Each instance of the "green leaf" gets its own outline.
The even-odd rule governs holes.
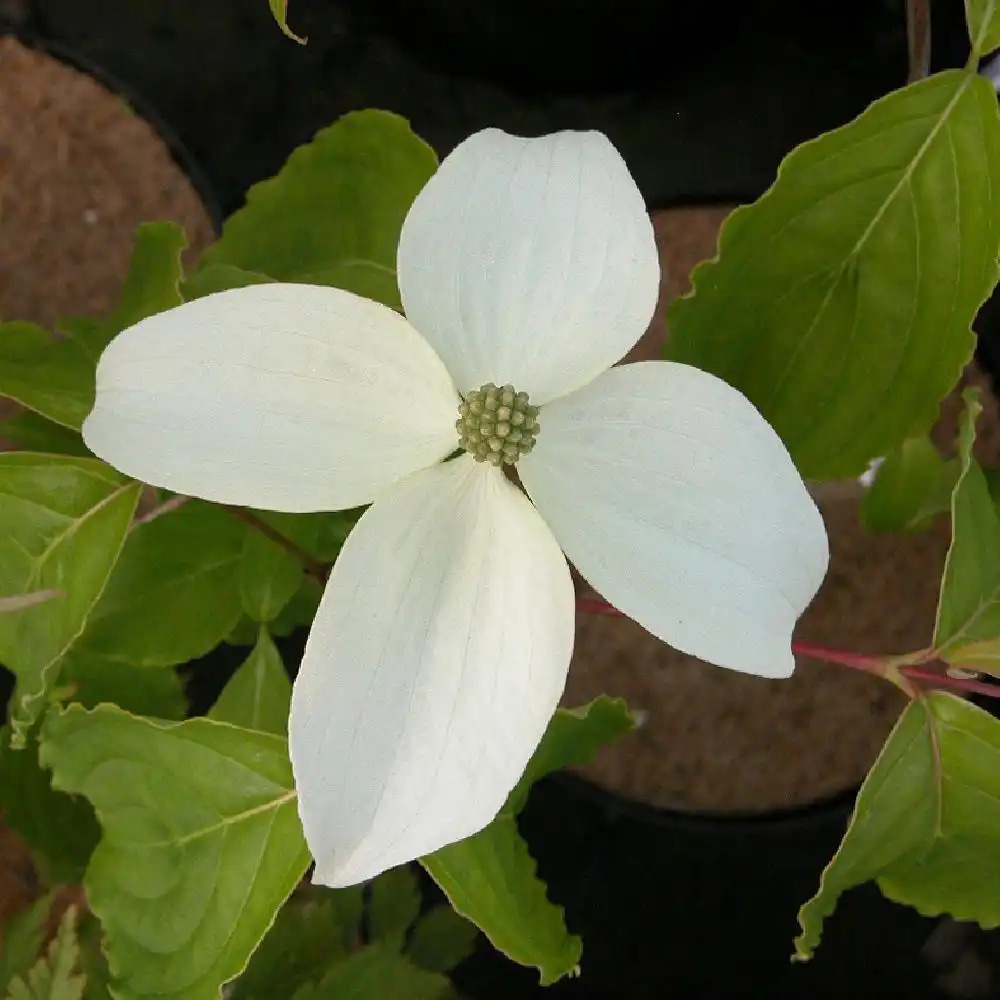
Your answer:
[[[4,440],[13,448],[24,451],[30,451],[79,457],[91,457],[79,433],[49,420],[30,410],[25,409],[0,422],[0,439]]]
[[[973,350],[972,319],[996,283],[1000,230],[1000,200],[992,195],[1000,179],[1000,122],[995,91],[986,79],[958,70],[938,74],[877,100],[853,122],[797,148],[782,162],[775,185],[755,203],[733,212],[722,229],[718,259],[700,265],[693,274],[693,292],[671,307],[669,357],[718,375],[745,394],[780,434],[803,476],[822,479],[861,474],[872,457],[884,455],[908,437],[924,434],[938,417],[938,401],[952,388]]]
[[[403,309],[394,267],[367,259],[348,259],[303,274],[299,280],[310,284],[327,285],[349,291],[366,298],[380,302],[401,313]]]
[[[454,992],[448,980],[441,975],[418,968],[389,946],[374,945],[365,948],[334,964],[320,982],[300,988],[294,995],[294,1000],[375,1000],[444,1000],[454,997]]]
[[[78,647],[80,653],[137,667],[160,667],[176,665],[203,656],[221,642],[233,630],[241,612],[238,569],[248,528],[221,508],[199,501],[192,501],[131,531],[104,596],[96,608]]]
[[[106,318],[98,322],[83,320],[67,320],[63,325],[94,362],[117,333],[147,317],[181,304],[180,283],[183,273],[181,255],[187,243],[183,228],[172,222],[148,222],[140,225],[137,231],[125,281],[116,307]]]
[[[966,407],[959,430],[958,446],[960,467],[959,476],[952,495],[952,541],[945,562],[932,645],[940,657],[956,665],[991,670],[1000,668],[1000,519],[991,498],[986,478],[972,456],[976,420],[982,409],[976,389],[964,392]]]
[[[92,913],[86,912],[81,917],[78,928],[78,935],[80,946],[80,966],[85,977],[84,1000],[113,1000],[109,987],[110,981],[110,973],[103,949],[103,932],[100,923]]]
[[[545,886],[536,876],[534,862],[518,832],[515,817],[525,803],[532,783],[556,769],[589,761],[598,748],[632,729],[635,723],[623,700],[602,696],[585,706],[573,710],[557,709],[540,744],[499,816],[484,831],[419,860],[445,893],[456,911],[480,928],[496,948],[520,964],[537,966],[544,986],[576,970],[581,954],[581,940],[567,931],[562,910],[548,901]]]
[[[436,156],[428,145],[413,134],[405,120],[386,111],[361,111],[343,117],[293,153],[277,176],[254,186],[248,193],[246,206],[227,220],[220,240],[206,251],[197,270],[223,264],[284,281],[331,281],[371,295],[381,288],[380,301],[386,301],[386,287],[392,290],[390,306],[399,303],[395,285],[381,271],[394,271],[396,250],[403,219],[417,193],[436,169]]]
[[[129,664],[107,659],[73,648],[61,664],[58,683],[67,689],[72,701],[86,708],[92,708],[104,703],[114,704],[129,713],[169,720],[181,720],[187,713],[188,705],[181,677],[174,668],[135,670]]]
[[[304,571],[303,565],[299,558],[258,531],[252,529],[245,538],[240,568],[240,585],[244,612],[255,621],[268,622],[276,618],[301,585]],[[253,512],[259,517],[304,551],[310,552],[317,540],[320,528],[319,516],[308,514],[286,514],[270,512]]]
[[[82,1000],[85,982],[78,970],[79,950],[76,931],[77,913],[75,907],[69,907],[63,916],[56,936],[49,948],[46,956],[38,960],[24,978],[19,978],[12,981],[7,995],[9,1000]]]
[[[950,509],[951,495],[960,472],[959,461],[945,460],[927,436],[908,439],[888,454],[876,473],[875,480],[860,500],[860,517],[865,529],[871,532],[904,532],[924,530],[932,524],[937,515]]]
[[[317,536],[314,547],[310,549],[312,555],[324,562],[331,562],[335,559],[349,534],[364,512],[365,508],[357,508],[350,510],[315,515],[319,524]]]
[[[370,299],[381,302],[400,312],[402,308],[395,271],[386,265],[366,260],[343,261],[296,276],[297,281],[341,288]],[[202,268],[184,282],[182,288],[185,300],[189,301],[217,292],[259,284],[273,283],[276,279],[260,273],[246,270],[227,264],[211,264]]]
[[[76,431],[92,407],[94,398],[94,383],[93,366],[88,357],[73,340],[55,338],[44,329],[27,322],[0,323],[0,396],[6,396],[46,418]]]
[[[0,942],[0,996],[7,997],[11,980],[24,976],[35,963],[42,948],[46,922],[51,909],[53,898],[52,894],[47,894],[12,916],[5,924]]]
[[[323,589],[316,579],[305,575],[299,588],[282,611],[269,625],[272,634],[278,636],[287,636],[299,628],[311,625],[316,613]]]
[[[31,849],[37,863],[50,883],[79,884],[99,837],[99,828],[92,809],[86,800],[56,791],[52,788],[50,776],[39,764],[37,739],[32,731],[23,750],[11,750],[9,740],[9,730],[0,731],[0,807],[7,825],[18,833]]]
[[[982,57],[1000,46],[1000,13],[995,0],[965,0],[966,19],[975,57]]]
[[[41,711],[48,687],[55,678],[55,665],[82,632],[91,610],[102,594],[122,546],[138,499],[140,487],[97,460],[38,455],[31,453],[1,453],[0,458],[0,592],[6,596],[48,589],[60,589],[62,596],[22,611],[0,616],[0,661],[15,673],[17,681],[11,716],[13,744],[20,747],[28,728]]]
[[[478,932],[475,926],[448,906],[436,906],[420,918],[414,927],[407,950],[408,957],[417,965],[430,971],[445,973],[450,971],[472,953]]]
[[[290,635],[297,630],[310,625],[314,619],[323,590],[322,586],[312,576],[304,575],[299,588],[277,617],[267,625],[272,636],[282,637]],[[255,643],[259,625],[245,614],[225,640],[228,644],[251,646]]]
[[[247,729],[281,735],[286,735],[291,693],[291,682],[286,672],[280,654],[265,628],[261,628],[253,651],[228,682],[209,714],[209,718],[222,722],[227,722]]]
[[[358,948],[363,902],[362,887],[355,886],[337,890],[319,890],[314,886],[301,898],[293,897],[282,909],[259,947],[254,953],[244,974],[234,983],[231,1000],[272,1000],[276,995],[289,996],[305,984],[320,979],[331,963]]]
[[[526,802],[531,785],[552,771],[589,762],[601,746],[612,742],[634,728],[635,721],[623,699],[602,695],[589,704],[573,709],[557,709],[540,744],[528,764],[524,774],[505,805],[503,812],[513,814],[520,812]]]
[[[43,726],[41,758],[58,789],[85,795],[95,807],[104,835],[93,856],[84,883],[91,906],[104,926],[115,995],[121,1000],[144,997],[175,1000],[216,1000],[220,985],[240,973],[280,907],[303,874],[309,860],[298,819],[286,744],[281,738],[199,718],[180,723],[163,723],[131,716],[108,705],[88,712],[75,707],[49,713]]]
[[[269,0],[270,9],[276,21],[284,34],[293,40],[301,44],[306,44],[307,39],[294,34],[289,28],[287,22],[287,0]]]
[[[200,268],[183,282],[182,291],[185,300],[190,301],[210,294],[256,284],[272,283],[276,280],[264,274],[248,271],[232,265],[222,263],[206,265]]]
[[[544,884],[537,878],[535,863],[518,831],[513,815],[502,814],[478,834],[422,858],[420,862],[445,894],[456,911],[480,927],[496,948],[515,961],[538,967],[542,984],[547,985],[577,970],[582,950],[581,940],[567,931],[562,910],[548,901]]]
[[[949,694],[934,692],[910,704],[901,717],[861,789],[847,833],[837,853],[824,871],[818,893],[799,910],[801,933],[796,942],[796,958],[808,959],[818,945],[824,919],[833,912],[841,892],[875,878],[884,894],[895,901],[911,905],[926,917],[948,913],[957,920],[975,921],[985,928],[1000,926],[1000,722],[982,710]]]
[[[419,914],[421,902],[419,887],[415,873],[406,865],[385,872],[372,883],[368,914],[369,941],[386,943],[397,949],[401,947],[406,933]]]

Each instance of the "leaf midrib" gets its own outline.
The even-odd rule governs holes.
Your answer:
[[[222,817],[219,821],[186,834],[180,837],[161,841],[145,842],[142,847],[154,848],[173,847],[182,847],[194,841],[224,829],[235,824],[243,822],[252,817],[277,809],[296,798],[297,793],[293,788],[276,798],[233,815]]]
[[[59,534],[54,537],[45,550],[36,560],[36,564],[29,575],[28,584],[37,583],[37,578],[47,561],[52,555],[57,547],[67,539],[72,537],[78,530],[94,516],[129,490],[138,488],[138,484],[130,480],[105,497],[79,517],[72,520]]]
[[[772,406],[792,371],[799,356],[809,343],[813,332],[826,312],[836,289],[840,286],[847,268],[856,260],[878,224],[905,186],[912,186],[912,176],[940,131],[944,127],[961,97],[970,85],[972,74],[965,73],[954,94],[940,114],[907,166],[902,170],[898,179],[877,209],[871,220],[852,247],[834,269],[823,269],[830,274],[829,286],[813,317],[809,327],[787,359],[785,367],[774,383],[769,397],[759,405],[765,412]],[[854,323],[852,327],[852,337],[857,325],[857,310],[854,310]]]

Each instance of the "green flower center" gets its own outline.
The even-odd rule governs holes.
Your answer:
[[[459,435],[459,445],[478,461],[489,462],[494,465],[513,464],[523,455],[531,451],[535,445],[539,427],[537,416],[539,408],[528,403],[528,393],[515,391],[512,385],[497,386],[488,382],[480,388],[469,392],[459,407],[460,418],[455,424]]]

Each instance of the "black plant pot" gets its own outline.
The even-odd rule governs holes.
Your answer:
[[[310,39],[304,48],[280,35],[263,0],[178,0],[170,4],[134,3],[111,8],[104,0],[32,0],[36,24],[45,34],[87,54],[137,86],[177,125],[195,154],[209,171],[227,213],[239,205],[249,185],[277,170],[292,148],[348,110],[368,106],[387,107],[404,115],[442,155],[472,131],[491,125],[526,135],[566,128],[599,128],[620,147],[650,205],[769,183],[780,159],[794,145],[855,115],[871,100],[905,80],[906,58],[901,12],[881,0],[849,0],[830,9],[768,0],[708,4],[679,0],[593,0],[478,0],[464,4],[441,0],[301,0],[288,6],[293,27]]]

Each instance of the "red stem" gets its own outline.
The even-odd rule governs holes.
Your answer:
[[[950,675],[914,666],[904,666],[899,668],[901,674],[915,681],[923,681],[935,686],[979,694],[990,697],[1000,697],[1000,685],[986,683],[971,679],[951,677]]]
[[[791,650],[796,654],[858,670],[887,679],[884,657],[875,657],[836,649],[801,641],[793,641]],[[943,688],[1000,698],[1000,686],[970,679],[953,677],[949,675],[917,666],[904,665],[898,668],[900,674],[911,680]],[[582,597],[577,599],[577,610],[589,613],[617,616],[623,614],[600,597]]]
[[[883,675],[882,660],[878,658],[831,648],[800,641],[793,641],[792,646],[793,653],[819,660],[829,662],[870,673]]]

